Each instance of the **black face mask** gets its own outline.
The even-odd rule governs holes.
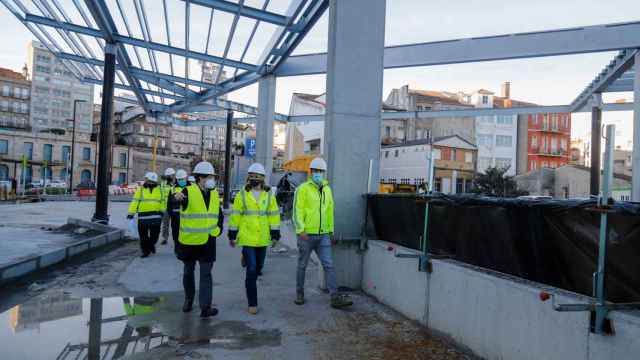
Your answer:
[[[261,185],[263,182],[260,180],[254,179],[252,179],[248,182],[251,187],[254,188]]]

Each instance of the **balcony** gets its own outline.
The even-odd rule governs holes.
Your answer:
[[[568,151],[564,150],[558,150],[540,149],[536,147],[532,147],[530,155],[546,156],[557,157],[568,157],[569,155]]]
[[[569,130],[564,130],[557,126],[553,126],[549,124],[545,124],[543,123],[538,129],[534,128],[529,130],[534,130],[546,132],[561,134],[565,134],[567,135],[569,134]]]

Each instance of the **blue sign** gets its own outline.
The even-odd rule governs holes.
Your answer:
[[[255,158],[256,152],[256,139],[254,138],[247,138],[245,141],[245,156],[249,158]]]

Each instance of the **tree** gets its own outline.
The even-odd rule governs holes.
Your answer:
[[[484,174],[478,174],[474,180],[474,188],[472,192],[491,196],[506,197],[515,197],[524,195],[528,195],[528,192],[520,189],[518,189],[516,181],[514,180],[514,176],[509,176],[505,174],[509,169],[508,165],[507,167],[491,167],[487,168]]]

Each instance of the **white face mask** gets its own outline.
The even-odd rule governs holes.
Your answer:
[[[205,183],[205,188],[208,189],[214,189],[216,184],[214,179],[207,179]]]

